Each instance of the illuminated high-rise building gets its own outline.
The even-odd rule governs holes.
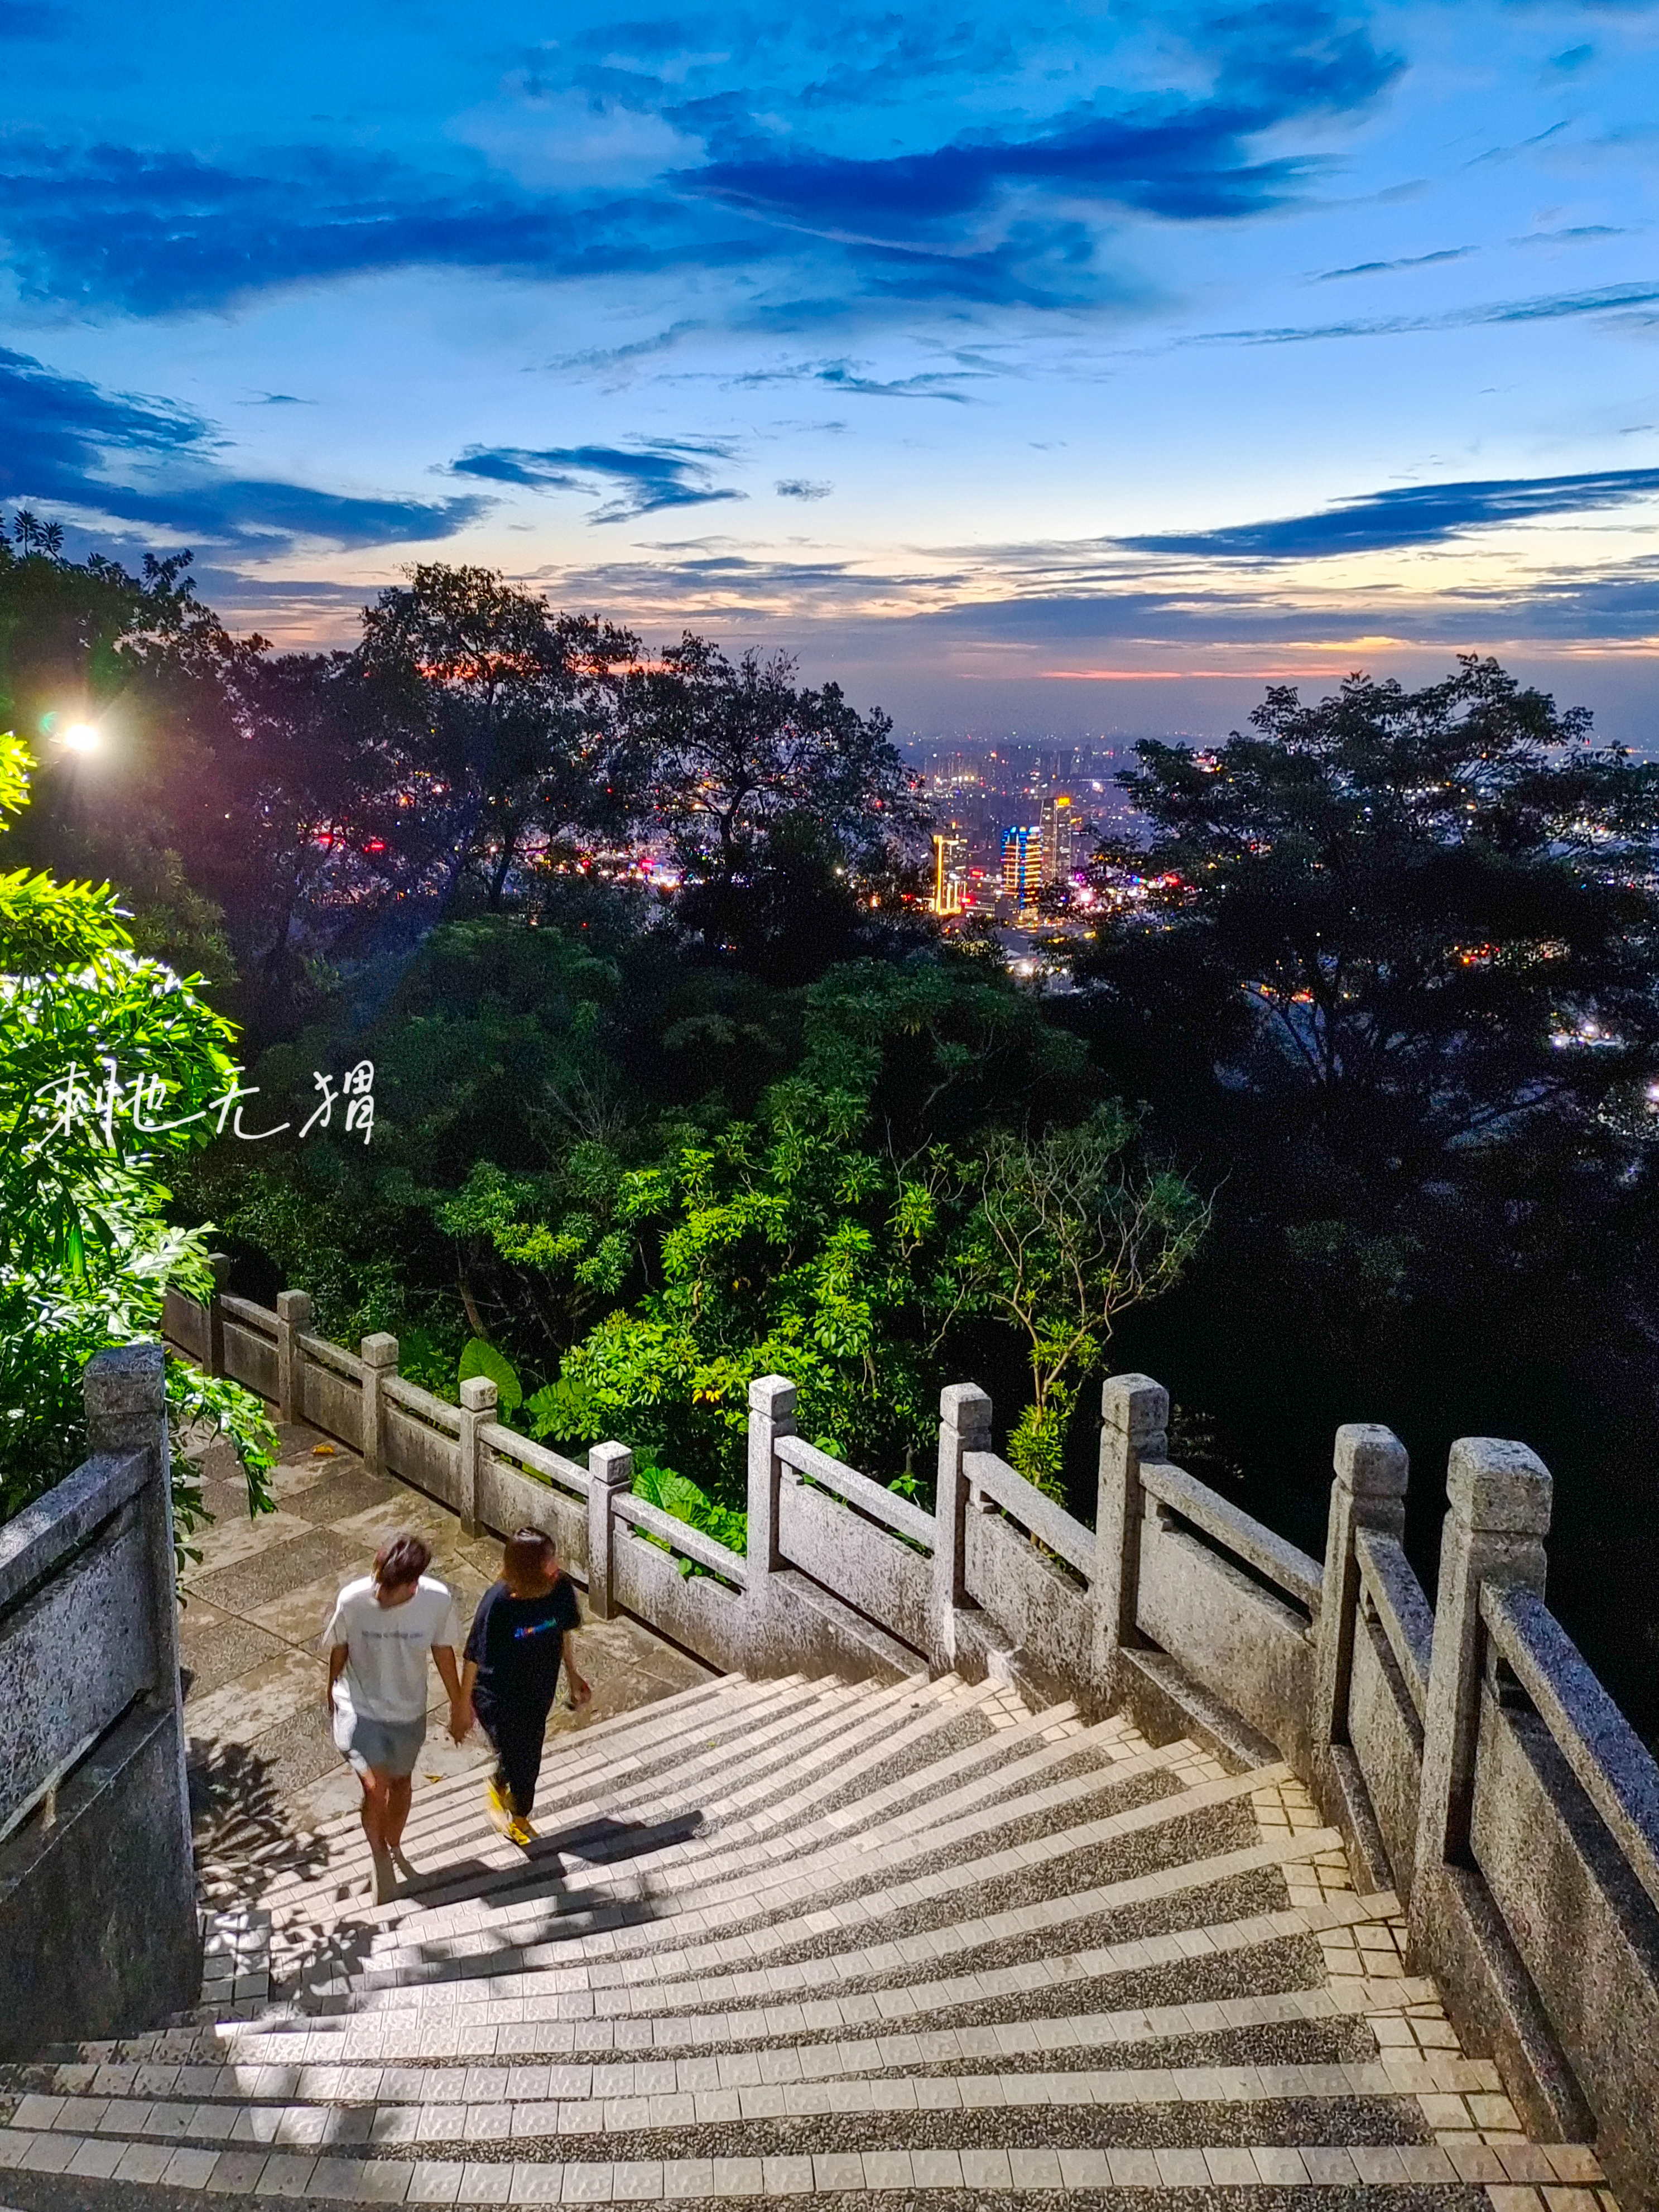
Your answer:
[[[1042,880],[1049,885],[1069,883],[1076,863],[1075,846],[1080,812],[1073,796],[1068,793],[1053,793],[1042,799],[1039,824],[1042,843]]]
[[[966,901],[969,860],[968,837],[953,825],[949,830],[937,833],[933,836],[934,866],[933,910],[936,915],[949,915],[963,912]]]
[[[1043,846],[1041,828],[1034,824],[1006,830],[1002,841],[1002,887],[1005,894],[1014,898],[1022,908],[1035,904],[1041,884]]]

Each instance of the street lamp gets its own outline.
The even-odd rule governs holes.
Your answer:
[[[77,722],[69,726],[60,734],[59,742],[68,749],[80,754],[88,754],[96,750],[100,744],[100,733],[94,726],[83,722]]]

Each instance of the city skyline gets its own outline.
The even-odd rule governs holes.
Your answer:
[[[1351,667],[1421,681],[1480,649],[1596,713],[1604,733],[1643,743],[1659,625],[1659,319],[1651,150],[1659,8],[1551,0],[1352,6],[1060,8],[839,11],[804,22],[766,9],[655,21],[587,3],[552,16],[515,0],[464,22],[385,6],[288,10],[279,33],[233,14],[212,41],[173,0],[135,16],[95,0],[0,8],[0,53],[30,98],[0,146],[6,297],[0,343],[0,501],[64,520],[75,552],[194,547],[204,593],[234,623],[295,645],[343,641],[360,604],[417,559],[483,562],[664,640],[688,623],[735,649],[785,647],[907,728],[1220,733],[1274,680],[1326,691]]]

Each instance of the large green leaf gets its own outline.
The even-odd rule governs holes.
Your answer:
[[[495,1382],[500,1410],[504,1416],[517,1412],[523,1401],[523,1390],[517,1371],[504,1354],[480,1337],[471,1338],[461,1352],[458,1370],[458,1383],[479,1376]]]

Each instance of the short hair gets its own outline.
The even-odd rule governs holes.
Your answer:
[[[374,1579],[380,1587],[393,1588],[417,1583],[431,1562],[430,1548],[418,1537],[406,1531],[396,1534],[381,1545],[374,1558]]]
[[[509,1582],[526,1583],[550,1576],[557,1565],[556,1547],[551,1537],[540,1529],[527,1526],[520,1528],[505,1544],[503,1553],[503,1577]]]

